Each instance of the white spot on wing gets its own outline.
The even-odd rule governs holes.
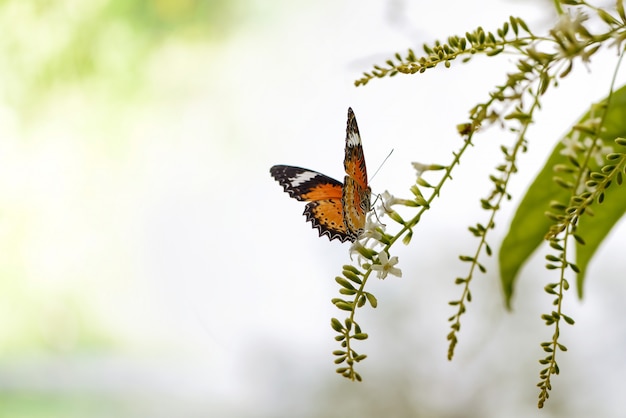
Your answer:
[[[349,132],[347,138],[347,145],[350,147],[354,147],[361,144],[361,140],[359,134],[355,132]]]
[[[317,173],[308,171],[304,171],[300,173],[299,173],[294,177],[291,179],[291,184],[294,188],[306,182],[311,180],[317,176]]]

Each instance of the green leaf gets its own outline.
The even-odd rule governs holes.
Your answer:
[[[603,203],[594,207],[596,216],[584,216],[579,219],[577,234],[584,238],[584,242],[576,241],[576,264],[581,271],[577,276],[577,294],[582,299],[584,282],[587,266],[601,243],[626,211],[626,189],[615,184],[605,192],[605,198]],[[605,119],[605,131],[601,133],[605,144],[618,148],[613,139],[626,136],[626,119],[624,115],[626,111],[626,86],[614,93],[611,101],[611,105]]]
[[[364,293],[372,308],[376,308],[377,306],[377,300],[374,295],[368,292],[364,292]]]
[[[544,214],[552,200],[568,202],[568,191],[558,186],[553,180],[553,172],[552,168],[555,164],[566,163],[566,158],[558,153],[559,144],[534,181],[519,205],[508,232],[502,243],[499,253],[500,276],[504,294],[506,306],[511,309],[511,300],[513,295],[515,281],[520,268],[531,255],[543,240],[552,222]]]
[[[336,277],[335,279],[337,283],[343,287],[344,288],[352,290],[355,290],[354,286],[347,280],[341,277]]]
[[[354,361],[356,362],[360,362],[361,361],[367,357],[367,355],[363,354],[361,354],[354,357]]]
[[[348,279],[360,285],[362,282],[358,275],[353,272],[348,270],[345,270],[341,273]]]
[[[339,320],[335,318],[331,318],[331,325],[334,330],[340,333],[343,332],[344,328],[340,321]]]
[[[510,309],[516,279],[521,267],[541,243],[551,224],[550,220],[544,216],[552,201],[569,202],[570,191],[558,186],[553,180],[554,174],[553,167],[557,164],[569,164],[568,158],[559,153],[563,146],[559,141],[542,169],[529,188],[518,207],[508,232],[502,243],[499,255],[500,275],[506,307]],[[586,245],[577,244],[577,257],[576,264],[580,270],[577,279],[577,287],[579,298],[583,294],[582,290],[587,266],[598,247],[611,229],[626,211],[626,189],[614,185],[606,191],[607,197],[603,204],[594,207],[597,215],[593,217],[585,216],[581,217],[577,234],[585,238]],[[601,138],[606,145],[617,147],[613,141],[617,137],[626,137],[626,85],[613,93],[610,105],[605,118],[605,123]],[[589,117],[588,111],[574,126],[584,123]]]
[[[335,306],[340,309],[346,311],[352,311],[353,309],[353,304],[348,302],[342,301],[336,301],[338,302],[334,302]]]

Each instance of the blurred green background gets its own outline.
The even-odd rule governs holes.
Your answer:
[[[0,108],[0,201],[1,257],[0,268],[0,417],[155,416],[159,410],[148,395],[128,393],[135,387],[122,372],[103,376],[110,367],[124,371],[146,358],[158,358],[173,345],[159,326],[143,317],[151,302],[150,285],[138,279],[142,262],[136,259],[142,245],[135,238],[142,214],[141,196],[153,181],[147,179],[145,155],[181,138],[140,138],[131,131],[153,128],[155,113],[170,115],[179,111],[195,82],[183,83],[186,76],[199,77],[192,55],[205,63],[220,55],[219,51],[253,15],[256,20],[263,11],[243,2],[211,0],[99,1],[4,1],[0,3],[0,74],[2,93]]]

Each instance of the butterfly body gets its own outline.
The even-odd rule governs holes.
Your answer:
[[[371,188],[368,186],[366,168],[360,135],[354,114],[352,109],[348,109],[348,121],[347,125],[344,164],[346,175],[343,183],[316,171],[294,166],[282,165],[275,165],[270,170],[271,174],[291,197],[300,201],[308,201],[304,213],[306,217],[318,231],[320,236],[325,235],[331,240],[338,239],[342,242],[356,240],[364,228],[366,216],[370,209]]]

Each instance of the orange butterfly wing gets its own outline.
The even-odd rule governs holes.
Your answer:
[[[291,197],[301,201],[309,202],[305,208],[304,215],[318,231],[320,236],[325,235],[331,240],[338,239],[342,242],[356,240],[363,229],[367,213],[370,209],[370,201],[371,191],[368,185],[365,161],[359,132],[354,114],[351,107],[348,111],[344,165],[346,173],[344,184],[323,174],[307,169],[293,166],[281,165],[275,165],[270,170],[271,174]]]
[[[345,226],[343,216],[342,191],[343,186],[341,182],[314,171],[298,167],[282,165],[275,165],[270,170],[271,174],[291,197],[301,201],[308,201],[304,211],[306,217],[318,231],[320,236],[326,235],[330,240],[338,239],[342,242],[352,240]]]
[[[365,160],[360,135],[355,116],[351,108],[348,108],[348,120],[346,132],[346,140],[344,166],[346,173],[344,183],[342,199],[344,218],[344,222],[348,230],[357,238],[364,228],[367,213],[370,211],[371,197],[371,190],[368,184]]]

